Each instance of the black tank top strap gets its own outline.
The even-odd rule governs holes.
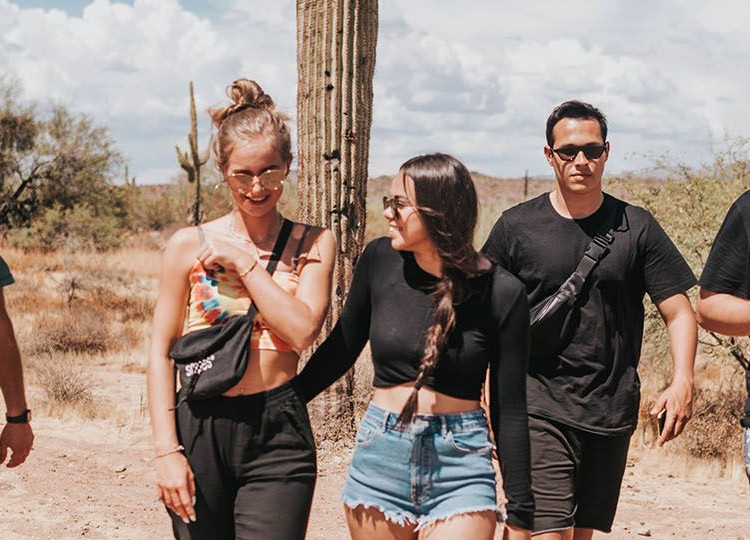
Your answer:
[[[303,231],[294,254],[293,261],[293,270],[296,274],[298,271],[299,261],[302,250],[307,236],[311,228],[311,225],[305,223]]]

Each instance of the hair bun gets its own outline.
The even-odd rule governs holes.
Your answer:
[[[212,109],[210,112],[212,120],[217,127],[228,117],[235,113],[248,108],[259,109],[273,111],[275,107],[273,100],[269,95],[264,92],[262,88],[257,82],[243,78],[234,81],[227,89],[227,95],[233,103],[225,108]]]
[[[274,103],[271,97],[263,91],[262,87],[254,81],[242,78],[235,81],[232,84],[227,90],[227,95],[234,103],[236,107],[247,105],[254,108],[263,109],[273,109]]]

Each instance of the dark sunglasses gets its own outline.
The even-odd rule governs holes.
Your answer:
[[[383,196],[383,209],[385,210],[389,208],[391,209],[396,219],[400,218],[399,210],[408,207],[412,206],[408,199],[397,195],[393,197]]]
[[[226,179],[230,187],[234,190],[243,193],[249,192],[252,188],[253,181],[257,180],[265,189],[273,191],[277,190],[282,186],[286,176],[285,170],[281,169],[272,169],[264,172],[259,175],[254,175],[243,173],[232,173],[226,175]]]
[[[608,145],[604,145],[569,146],[551,150],[555,153],[564,161],[571,161],[575,160],[579,152],[583,152],[587,160],[599,159],[606,150]]]

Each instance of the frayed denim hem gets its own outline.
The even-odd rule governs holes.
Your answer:
[[[381,507],[380,505],[361,501],[353,501],[342,497],[343,502],[346,507],[352,510],[354,510],[359,507],[366,509],[372,508],[382,513],[386,520],[400,526],[404,526],[418,524],[418,519],[410,513],[388,511]]]
[[[456,510],[444,515],[434,516],[426,516],[420,519],[415,530],[415,532],[441,521],[445,521],[452,518],[459,516],[484,512],[493,511],[496,513],[497,521],[501,522],[505,520],[505,512],[504,508],[496,505],[482,505],[484,506],[479,506]]]

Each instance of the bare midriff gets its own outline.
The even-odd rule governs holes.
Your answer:
[[[479,409],[481,406],[479,400],[469,400],[452,397],[424,387],[419,390],[419,396],[417,414],[447,414],[467,412]],[[413,391],[413,383],[408,383],[386,388],[375,388],[371,400],[374,405],[391,412],[399,413]]]
[[[263,392],[279,386],[291,380],[297,374],[298,355],[295,351],[284,352],[262,349],[252,349],[250,354],[246,371],[239,383],[227,391],[223,395],[231,397],[247,395]]]

